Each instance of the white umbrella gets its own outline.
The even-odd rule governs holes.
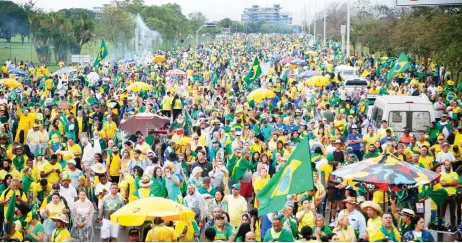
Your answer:
[[[77,71],[77,69],[66,67],[64,68],[63,68],[59,70],[52,74],[54,75],[67,74]]]

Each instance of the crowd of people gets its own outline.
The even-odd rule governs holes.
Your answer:
[[[0,194],[0,222],[8,226],[7,213],[11,200],[17,200],[13,227],[4,227],[2,233],[5,240],[62,242],[67,241],[120,241],[122,226],[109,220],[111,215],[126,204],[146,197],[163,197],[177,202],[191,209],[196,215],[191,222],[170,222],[157,217],[146,227],[129,228],[127,241],[234,241],[238,242],[259,241],[339,241],[344,242],[371,241],[435,241],[429,228],[455,231],[461,223],[462,190],[461,183],[462,139],[461,106],[457,97],[447,98],[457,89],[450,73],[433,63],[426,67],[413,60],[410,69],[388,80],[391,64],[362,53],[338,61],[339,47],[331,41],[328,46],[310,45],[306,36],[284,35],[239,35],[216,39],[201,45],[156,52],[152,55],[166,58],[158,62],[102,62],[100,66],[68,65],[76,70],[63,74],[53,74],[43,65],[26,62],[15,63],[8,60],[2,67],[2,76],[16,79],[22,87],[10,87],[5,83],[0,94]],[[440,178],[429,185],[433,194],[442,195],[439,200],[420,191],[400,193],[365,190],[329,180],[330,173],[340,168],[383,153],[393,154],[401,160],[440,173]],[[311,153],[315,189],[290,196],[284,208],[266,215],[258,215],[260,203],[256,195],[285,164],[300,141],[306,137],[317,147]],[[418,135],[409,130],[398,133],[384,120],[375,126],[367,119],[368,95],[422,96],[434,103],[436,119],[424,134]],[[119,126],[140,113],[155,113],[171,120],[163,129],[127,133]],[[334,68],[340,64],[352,66],[368,80],[368,87],[355,87],[352,93],[346,93],[342,76],[334,73]],[[300,74],[312,70],[330,81],[326,85],[306,85]],[[258,87],[272,91],[276,95],[260,100],[248,100],[247,95]],[[261,64],[261,75],[252,82],[244,82],[255,57]],[[431,224],[425,222],[425,215],[415,204],[425,200],[431,200]],[[145,82],[152,87],[134,92],[126,88],[133,82]],[[7,72],[16,67],[28,73],[24,76],[11,75]],[[283,62],[286,57],[298,58],[306,63]],[[166,75],[174,68],[182,71],[175,75]],[[99,77],[95,82],[89,77],[94,71]]]

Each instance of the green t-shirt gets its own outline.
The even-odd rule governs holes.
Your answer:
[[[233,231],[231,227],[225,225],[225,230],[224,232],[220,232],[215,225],[211,227],[216,231],[216,235],[214,239],[216,241],[228,241],[229,237],[231,237],[233,235]]]
[[[34,228],[32,231],[33,234],[36,235],[40,232],[41,232],[45,233],[44,226],[39,222]],[[37,242],[33,237],[28,234],[26,234],[25,237],[25,239],[29,239],[32,242]],[[29,223],[27,226],[27,229],[30,229],[31,225]]]

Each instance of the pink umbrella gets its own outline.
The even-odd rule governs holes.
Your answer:
[[[157,130],[163,128],[166,124],[170,122],[170,120],[168,117],[160,116],[156,114],[150,113],[142,113],[131,117],[127,119],[127,120],[120,124],[120,129],[129,134],[133,134],[137,131],[141,131],[143,134],[147,134],[149,130]]]
[[[168,76],[185,76],[186,74],[186,73],[178,69],[174,69],[169,71],[165,74]]]
[[[294,57],[289,57],[291,56],[287,57],[286,57],[282,59],[279,63],[283,65],[285,65],[285,64],[290,62],[294,60],[296,60],[296,58]]]

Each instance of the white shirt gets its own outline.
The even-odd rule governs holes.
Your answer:
[[[439,152],[435,160],[438,162],[443,162],[447,160],[451,161],[451,162],[456,160],[454,155],[453,152],[450,151],[446,152],[442,151],[440,152]]]
[[[67,202],[70,209],[74,208],[73,207],[74,201],[77,196],[77,192],[73,185],[71,184],[70,183],[68,188],[66,188],[63,186],[60,187],[60,193],[59,191],[60,196],[61,196],[66,199]]]
[[[435,113],[435,118],[441,118],[442,115],[444,111],[443,106],[444,108],[444,104],[439,104],[441,103],[438,102],[434,103]]]
[[[94,150],[90,143],[89,143],[84,147],[82,157],[82,161],[86,167],[90,167],[94,162],[95,151]]]

